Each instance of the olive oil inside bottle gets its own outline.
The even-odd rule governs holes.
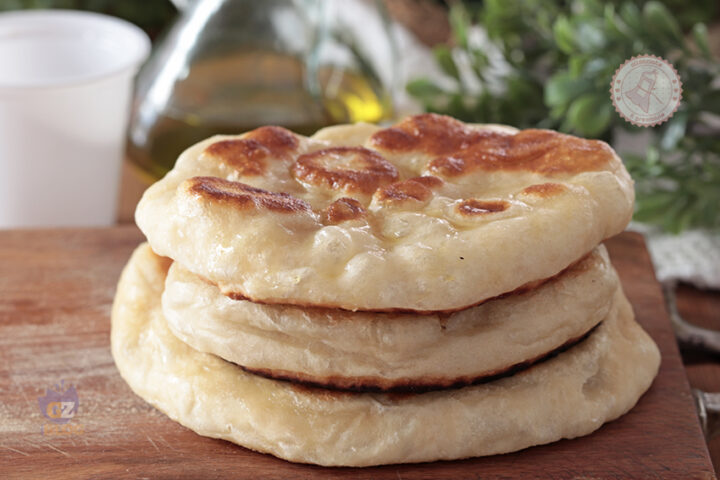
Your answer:
[[[321,66],[313,79],[306,78],[307,70],[303,63],[293,56],[274,52],[247,51],[208,58],[194,64],[184,79],[175,84],[169,100],[161,111],[136,113],[136,118],[128,139],[128,154],[131,160],[154,179],[158,179],[171,169],[180,153],[195,143],[216,134],[239,134],[264,125],[280,125],[302,135],[311,135],[320,128],[334,124],[358,122],[378,122],[390,119],[393,113],[390,100],[370,74],[331,66]]]

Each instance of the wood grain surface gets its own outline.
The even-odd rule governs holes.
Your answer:
[[[650,390],[630,413],[587,437],[536,447],[512,454],[463,461],[357,469],[295,465],[267,455],[257,454],[223,441],[203,438],[175,423],[134,395],[117,373],[109,349],[110,308],[120,270],[142,237],[134,227],[91,230],[14,231],[0,232],[0,478],[44,479],[109,478],[269,478],[456,479],[460,478],[645,479],[715,478],[695,413],[684,369],[641,236],[625,233],[608,242],[608,247],[641,324],[645,327],[659,345],[663,356],[660,374]],[[39,410],[38,397],[61,380],[77,386],[80,410],[70,423],[83,430],[72,435],[42,434],[43,425],[49,423]]]
[[[720,331],[720,291],[699,290],[689,285],[680,285],[677,292],[677,303],[679,312],[685,320],[704,328]],[[687,350],[681,350],[683,361],[691,386],[709,392],[720,392],[720,356],[710,353]],[[716,475],[720,474],[720,434],[709,440],[708,446],[712,462],[715,467]]]

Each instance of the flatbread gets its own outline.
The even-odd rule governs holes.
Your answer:
[[[216,136],[192,146],[181,155],[171,173],[146,191],[136,211],[136,220],[154,250],[218,285],[225,295],[261,302],[375,311],[453,312],[516,289],[526,283],[551,277],[585,255],[602,240],[622,231],[631,218],[634,198],[633,183],[621,161],[607,144],[544,130],[517,131],[511,127],[468,125],[445,116],[428,114],[411,117],[392,128],[381,129],[367,124],[330,127],[308,139],[278,127],[262,127],[240,136]]]
[[[585,435],[628,411],[652,382],[659,365],[659,353],[654,343],[633,319],[631,307],[618,289],[612,311],[587,340],[558,356],[510,377],[480,386],[418,394],[359,394],[307,388],[250,374],[215,356],[198,352],[177,339],[168,329],[159,303],[170,262],[153,254],[146,244],[136,250],[121,277],[112,313],[112,352],[121,375],[136,393],[177,421],[202,435],[229,440],[245,447],[297,462],[331,465],[359,466],[455,459],[509,452],[548,442]]]
[[[254,303],[246,300],[234,300],[222,294],[216,286],[191,273],[175,262],[170,269],[162,299],[164,314],[170,328],[177,337],[197,350],[217,355],[251,370],[273,378],[293,379],[322,386],[355,390],[414,391],[472,384],[542,359],[548,354],[580,338],[607,316],[619,282],[603,245],[556,277],[526,292],[509,295],[448,315],[389,314]]]

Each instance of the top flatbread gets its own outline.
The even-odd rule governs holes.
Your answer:
[[[168,175],[147,190],[138,207],[135,218],[154,250],[218,285],[225,295],[262,302],[383,311],[403,310],[421,312],[458,310],[558,273],[604,239],[622,231],[631,218],[634,195],[632,181],[619,158],[607,144],[544,130],[518,131],[509,127],[465,124],[445,116],[429,114],[411,117],[388,129],[362,124],[326,128],[308,139],[278,127],[263,127],[239,136],[215,136],[186,150]]]

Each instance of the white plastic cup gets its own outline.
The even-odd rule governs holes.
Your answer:
[[[34,10],[0,14],[0,228],[67,226],[107,226],[115,222],[124,141],[131,100],[133,77],[149,53],[150,41],[141,29],[120,19],[93,13],[65,10]]]

